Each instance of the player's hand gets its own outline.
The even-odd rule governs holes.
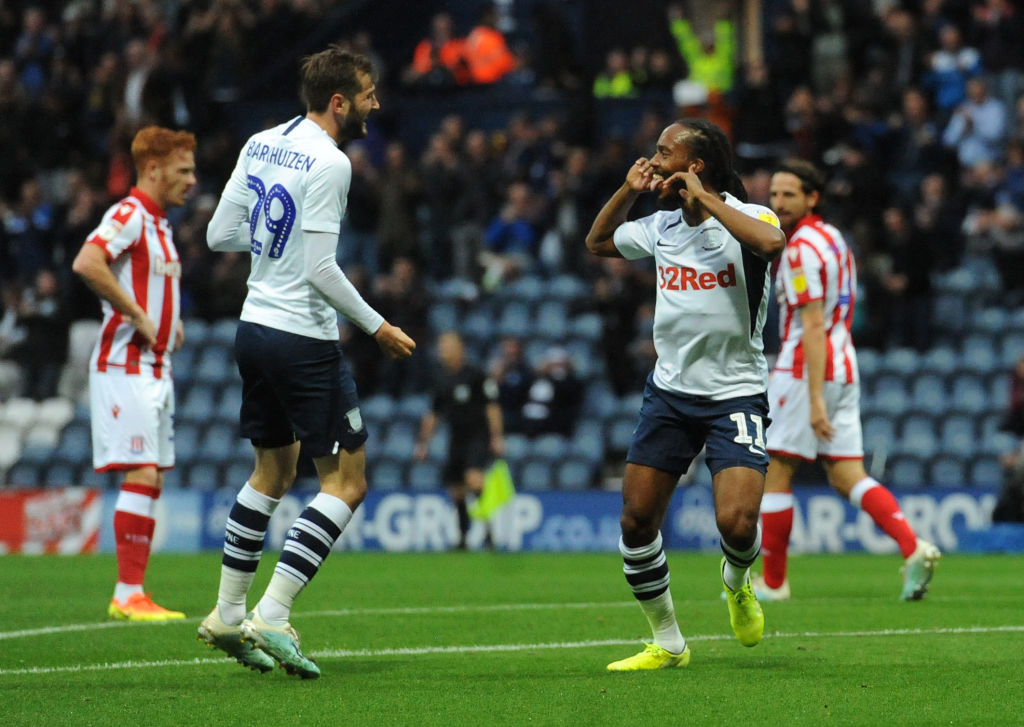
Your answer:
[[[130,321],[136,329],[135,338],[142,338],[142,347],[146,349],[152,349],[157,341],[157,331],[155,323],[149,317],[145,312],[141,311],[131,316]]]
[[[700,195],[704,193],[705,189],[697,174],[696,164],[691,164],[689,168],[685,171],[674,173],[663,182],[671,188],[677,188],[679,196],[683,201],[684,206],[695,212],[701,205],[699,199]]]
[[[175,341],[174,350],[179,350],[183,347],[185,340],[185,331],[183,322],[179,320],[175,334]]]
[[[416,347],[415,342],[398,327],[392,325],[385,321],[373,336],[377,344],[385,354],[394,359],[406,358],[412,354]]]
[[[631,190],[635,192],[644,192],[653,191],[659,187],[661,183],[661,177],[655,175],[655,171],[650,161],[646,158],[641,157],[636,160],[627,173],[626,183]]]
[[[810,422],[816,436],[820,440],[828,442],[832,440],[835,434],[835,430],[828,417],[823,401],[815,402],[812,398],[811,407],[811,418]]]

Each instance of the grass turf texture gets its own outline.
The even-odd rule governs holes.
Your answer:
[[[1024,669],[1024,583],[1019,556],[946,555],[924,602],[900,603],[899,557],[860,555],[800,556],[790,559],[794,601],[766,605],[766,638],[755,648],[743,648],[730,633],[726,604],[719,598],[718,554],[669,553],[677,615],[694,654],[688,669],[609,675],[605,664],[638,651],[650,632],[625,583],[618,554],[334,554],[300,599],[292,618],[307,654],[318,660],[324,676],[306,683],[279,670],[263,675],[248,671],[195,640],[197,624],[215,602],[220,555],[155,555],[146,580],[158,603],[187,612],[187,621],[155,625],[114,623],[104,618],[116,570],[112,556],[0,558],[0,725],[205,725],[540,725],[761,724],[976,725],[1013,723]],[[261,593],[277,556],[267,554],[252,593]]]

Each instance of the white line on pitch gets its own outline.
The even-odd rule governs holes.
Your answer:
[[[311,656],[322,658],[371,657],[423,655],[458,653],[505,653],[526,651],[630,645],[638,643],[637,639],[600,640],[543,643],[414,647],[368,650],[323,650],[311,652]],[[147,661],[128,661],[98,664],[0,669],[0,676],[42,675],[147,668],[212,665],[230,663],[228,657]],[[828,637],[832,638],[934,635],[938,634],[959,635],[1017,632],[1024,632],[1024,624],[987,627],[966,627],[923,629],[886,629],[870,631],[778,633],[765,634],[768,639]],[[689,642],[731,640],[734,636],[721,634],[687,636]]]

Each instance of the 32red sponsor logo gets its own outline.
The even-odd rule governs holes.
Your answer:
[[[667,290],[708,290],[718,287],[735,287],[737,283],[735,264],[731,263],[724,269],[716,272],[710,271],[698,271],[697,269],[685,266],[658,266],[659,278],[659,288]]]

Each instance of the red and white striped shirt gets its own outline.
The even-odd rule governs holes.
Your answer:
[[[850,332],[853,316],[856,285],[856,270],[853,256],[839,231],[816,215],[809,215],[803,218],[789,237],[776,277],[776,295],[780,308],[781,349],[776,364],[776,371],[789,371],[794,378],[801,379],[806,375],[800,308],[814,301],[822,301],[826,336],[824,380],[850,384],[859,380],[855,352]]]
[[[171,365],[170,354],[174,347],[176,330],[180,316],[180,289],[181,261],[173,242],[171,228],[164,211],[148,196],[137,188],[133,188],[128,196],[107,210],[100,224],[89,236],[86,242],[97,245],[104,250],[118,283],[147,313],[157,328],[156,345],[146,349],[134,326],[106,300],[102,300],[103,318],[100,336],[93,353],[91,365],[97,371],[120,370],[127,374],[145,374],[160,378],[169,373]]]

